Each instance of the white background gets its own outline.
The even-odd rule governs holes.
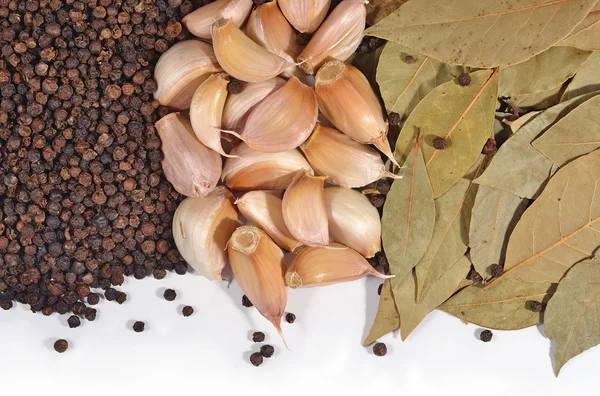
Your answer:
[[[241,306],[241,293],[235,283],[228,288],[226,282],[211,282],[193,273],[182,277],[171,273],[163,280],[146,279],[141,281],[128,278],[121,289],[130,295],[124,306],[102,300],[97,306],[98,316],[95,322],[84,321],[79,328],[71,329],[66,325],[67,316],[32,314],[21,304],[9,311],[0,311],[0,392],[4,395],[119,395],[255,395],[322,394],[328,392],[376,395],[493,395],[578,395],[597,394],[600,371],[600,350],[592,350],[574,359],[564,367],[558,380],[554,377],[551,360],[551,343],[543,335],[541,328],[534,327],[516,332],[494,332],[493,340],[486,344],[476,338],[480,328],[465,324],[441,311],[433,312],[403,344],[396,333],[383,338],[389,349],[386,357],[373,356],[371,348],[363,348],[361,344],[372,322],[378,302],[377,287],[382,281],[373,277],[353,282],[324,287],[289,291],[288,311],[298,315],[295,324],[282,324],[291,351],[286,350],[271,325],[253,309]],[[262,330],[277,351],[258,368],[249,363],[249,355],[260,347],[250,340],[253,330]],[[57,338],[66,338],[71,346],[65,354],[54,353],[53,344]],[[177,290],[177,299],[171,303],[163,299],[162,294],[167,287]],[[145,333],[134,333],[131,328],[134,320],[143,320],[147,324]],[[195,308],[195,314],[187,319],[181,315],[181,307],[187,303]]]

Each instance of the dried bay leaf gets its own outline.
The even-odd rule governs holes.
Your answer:
[[[406,118],[423,98],[436,87],[459,76],[469,69],[458,66],[452,66],[418,53],[397,43],[388,42],[382,53],[377,71],[377,81],[380,87],[382,97],[385,103],[387,111],[398,113],[402,120]]]
[[[516,133],[519,129],[530,121],[538,115],[542,111],[531,111],[518,118],[510,123],[510,127],[513,133]]]
[[[464,321],[488,328],[500,330],[517,330],[536,325],[542,322],[542,313],[536,313],[531,311],[528,304],[534,301],[545,303],[551,298],[556,288],[556,284],[536,282],[525,282],[506,279],[499,282],[487,290],[474,286],[468,287],[452,297],[438,308]]]
[[[374,25],[392,13],[399,9],[402,5],[409,0],[370,0],[366,7],[367,11],[367,15],[366,20],[369,25]]]
[[[478,158],[485,143],[491,135],[494,119],[497,93],[498,71],[482,70],[471,74],[472,81],[469,86],[463,87],[455,80],[444,83],[430,92],[424,100],[420,102],[405,122],[395,147],[395,157],[399,163],[403,163],[413,148],[416,135],[419,130],[423,137],[422,150],[435,198],[439,197],[458,181]],[[433,140],[437,137],[445,138],[447,145],[445,149],[439,150],[433,146]]]
[[[530,110],[541,110],[546,109],[560,103],[563,94],[566,89],[566,86],[560,85],[545,91],[532,94],[526,94],[514,95],[512,98],[513,102],[518,106]]]
[[[566,38],[556,44],[562,46],[570,46],[586,50],[600,50],[600,2],[592,10],[584,20],[578,25],[575,28]]]
[[[366,35],[372,35],[402,44],[416,51],[447,63],[486,68],[516,64],[525,61],[549,48],[567,36],[591,11],[597,0],[482,0],[475,2],[466,2],[462,0],[412,0],[366,31]]]
[[[581,104],[560,120],[532,143],[533,147],[537,149],[547,157],[555,164],[560,167],[573,159],[590,152],[600,147],[600,96],[596,96]]]
[[[596,51],[591,54],[587,61],[572,79],[562,97],[560,101],[565,101],[578,96],[591,92],[600,91],[600,51]]]
[[[404,163],[403,178],[395,180],[391,187],[384,205],[382,220],[382,237],[383,245],[390,267],[390,272],[400,279],[407,275],[423,256],[427,249],[432,238],[435,219],[435,206],[432,189],[427,173],[420,145],[420,138],[418,138],[411,154]]]
[[[356,67],[365,75],[372,85],[376,88],[376,74],[382,53],[385,47],[381,46],[370,52],[363,54],[353,53],[346,61],[346,63],[349,63]]]
[[[555,340],[557,345],[554,357],[554,369],[556,377],[567,361],[600,343],[600,283],[600,265],[596,259],[576,264],[560,282],[556,291],[547,306],[545,314],[545,323],[544,327],[545,333],[549,338]]]
[[[383,336],[395,330],[400,328],[400,319],[394,300],[391,284],[389,278],[383,283],[377,313],[370,331],[363,343],[363,346],[367,346]]]
[[[477,192],[471,218],[469,238],[470,256],[476,271],[485,278],[488,273],[488,268],[493,264],[503,263],[510,234],[516,225],[520,217],[527,207],[527,200],[505,191],[486,186],[480,186]]]

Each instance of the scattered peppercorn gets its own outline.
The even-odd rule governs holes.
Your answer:
[[[90,305],[96,305],[98,304],[100,299],[98,294],[92,293],[88,295],[87,299],[87,303]]]
[[[373,345],[373,353],[377,356],[385,356],[387,353],[387,348],[386,344],[379,342]]]
[[[238,94],[242,91],[243,87],[242,82],[236,79],[231,78],[228,84],[227,85],[227,89],[230,94]]]
[[[253,342],[258,343],[263,342],[265,339],[265,334],[262,332],[254,332],[253,335]]]
[[[467,280],[468,279],[476,283],[479,283],[483,281],[483,279],[481,275],[473,268],[472,267],[467,276]]]
[[[299,33],[296,38],[296,42],[299,46],[303,47],[307,45],[309,42],[312,36],[310,33]]]
[[[266,358],[269,358],[273,356],[275,350],[273,346],[266,344],[268,345],[265,345],[261,346],[260,351],[260,355],[261,355]]]
[[[399,124],[400,126],[401,118],[399,114],[395,112],[390,112],[388,115],[388,119],[389,125],[394,126],[398,126]]]
[[[117,303],[121,305],[122,304],[127,300],[127,294],[123,292],[117,292],[117,294],[116,299],[115,299]]]
[[[145,329],[145,323],[142,321],[136,321],[133,326],[133,328],[134,332],[139,333],[144,331]]]
[[[242,305],[245,307],[252,307],[253,305],[251,301],[250,301],[246,295],[243,295],[242,300]]]
[[[481,152],[485,155],[492,156],[496,154],[498,150],[495,139],[489,138],[486,142]]]
[[[541,302],[537,301],[528,301],[527,306],[530,311],[537,313],[541,312],[543,309],[543,305]]]
[[[188,317],[192,315],[194,312],[194,311],[193,307],[189,306],[184,306],[182,310],[182,313],[184,317]]]
[[[73,316],[69,317],[68,321],[67,321],[70,328],[76,328],[80,326],[81,322],[79,317],[75,315],[71,315]]]
[[[0,308],[2,308],[4,310],[8,310],[12,308],[13,306],[13,305],[12,301],[8,300],[0,300]]]
[[[411,64],[415,62],[415,58],[413,56],[409,55],[408,55],[404,58],[404,62],[408,64]]]
[[[488,342],[492,340],[493,334],[490,330],[485,330],[481,332],[480,336],[480,340],[484,342]]]
[[[287,323],[293,324],[294,323],[296,319],[296,315],[292,313],[286,313],[285,319]]]
[[[93,321],[96,319],[97,311],[96,309],[92,308],[87,308],[85,311],[84,315],[85,319],[89,321]]]
[[[164,299],[168,301],[173,301],[176,299],[177,295],[176,291],[172,289],[166,289],[163,295]]]
[[[389,191],[391,187],[391,183],[387,180],[379,180],[377,183],[377,189],[380,194],[384,195],[388,194]]]
[[[502,275],[502,274],[504,270],[502,265],[497,264],[493,264],[488,269],[491,276],[496,278]]]
[[[54,350],[59,353],[63,353],[68,350],[69,345],[67,341],[63,339],[58,339],[54,344]]]
[[[445,139],[441,137],[437,137],[433,139],[433,147],[438,150],[442,150],[446,148],[447,143]]]
[[[471,81],[471,77],[468,73],[464,73],[460,75],[458,79],[459,85],[464,87],[470,85]]]
[[[256,352],[251,354],[250,359],[251,364],[256,367],[260,366],[263,362],[263,357],[261,354],[261,353]]]
[[[381,295],[383,284],[383,283],[378,286],[377,294],[380,295]]]
[[[118,290],[117,292],[117,290],[113,288],[110,288],[106,290],[104,294],[107,301],[114,301],[117,297]]]
[[[381,194],[377,194],[370,197],[370,201],[371,203],[374,207],[379,209],[379,208],[383,207],[383,206],[385,202],[385,196]]]

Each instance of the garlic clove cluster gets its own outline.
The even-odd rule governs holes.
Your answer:
[[[245,22],[249,15],[253,4],[253,0],[217,0],[199,8],[193,12],[185,16],[182,21],[185,26],[193,35],[203,39],[211,39],[211,28],[214,22],[222,18],[231,19],[238,28]]]
[[[331,0],[278,0],[282,12],[295,29],[302,33],[312,33],[317,30],[325,18],[330,7]]]

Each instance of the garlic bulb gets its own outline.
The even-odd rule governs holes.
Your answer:
[[[222,178],[230,189],[238,191],[259,190],[281,190],[287,188],[292,181],[296,173],[303,170],[313,173],[312,169],[306,160],[298,150],[293,150],[277,153],[267,153],[254,150],[244,143],[233,148],[230,154],[241,158],[227,158],[223,167]]]
[[[291,288],[295,288],[316,286],[322,286],[330,284],[355,280],[368,275],[373,275],[383,279],[392,278],[393,275],[389,276],[380,273],[373,268],[365,258],[355,251],[340,244],[332,243],[330,247],[311,247],[303,249],[294,259],[287,271],[285,277],[286,284]]]
[[[329,227],[329,234],[332,240],[338,242],[351,248],[367,258],[373,257],[377,252],[381,250],[381,223],[378,211],[371,203],[368,198],[358,191],[347,188],[339,187],[331,187],[325,189],[324,195]]]
[[[266,232],[274,241],[278,246],[288,251],[292,252],[302,245],[292,235],[287,228],[283,219],[282,210],[282,199],[271,193],[264,191],[253,191],[245,194],[234,202],[238,209],[246,219]]]
[[[378,98],[374,92],[365,76],[356,68],[341,61],[334,60],[326,63],[319,71],[316,76],[315,88],[318,99],[320,111],[341,131],[357,142],[365,144],[373,144],[389,158],[394,164],[398,166],[390,147],[387,137],[388,123]]]
[[[198,141],[194,135],[189,120],[179,113],[171,113],[160,119],[155,126],[162,142],[162,149],[164,156],[162,163],[163,170],[166,178],[180,194],[190,197],[203,197],[212,191],[218,183],[222,168],[222,160],[218,153],[211,150]]]
[[[344,61],[353,53],[360,44],[362,40],[362,33],[365,28],[366,20],[366,9],[364,0],[344,0],[338,5],[325,20],[298,57],[300,63],[300,67],[308,74],[314,74],[325,61],[329,58],[338,59]]]
[[[224,152],[221,142],[221,125],[222,115],[228,91],[227,87],[229,80],[226,73],[221,73],[213,75],[200,85],[195,92],[190,105],[190,118],[194,133],[200,142],[225,157],[230,156]]]
[[[327,217],[324,198],[324,181],[325,177],[312,176],[306,171],[297,174],[285,192],[283,198],[282,207],[283,219],[289,231],[298,241],[307,246],[324,246],[329,244],[329,237]]]
[[[222,71],[210,44],[197,40],[187,40],[175,44],[160,57],[156,66],[154,76],[158,87],[153,96],[163,105],[178,110],[188,109],[193,95],[197,87],[213,73]]]
[[[222,18],[231,19],[236,26],[240,27],[245,22],[249,15],[253,4],[253,0],[218,0],[202,6],[193,12],[185,16],[182,21],[186,28],[195,36],[205,39],[211,39],[211,28],[213,23]]]
[[[221,19],[213,24],[212,31],[213,46],[216,57],[223,70],[233,77],[242,81],[251,82],[263,81],[275,77],[281,73],[292,64],[285,59],[266,50],[246,36],[231,20]]]
[[[202,198],[188,198],[181,202],[174,215],[172,228],[174,240],[178,250],[187,263],[201,274],[210,280],[221,280],[221,273],[226,263],[226,248],[228,240],[237,227],[238,221],[238,215],[233,203],[233,194],[221,185],[207,196]]]
[[[379,153],[367,146],[352,140],[346,135],[334,129],[318,124],[310,137],[300,148],[315,171],[319,174],[328,177],[328,181],[337,185],[350,188],[363,187],[383,177],[402,178],[387,171]]]
[[[284,85],[286,81],[279,77],[274,78],[260,82],[246,83],[240,93],[228,96],[224,108],[222,118],[222,128],[229,130],[242,130],[247,116],[250,110],[272,92]]]
[[[287,302],[287,290],[284,280],[286,265],[283,252],[269,237],[266,233],[256,227],[248,226],[243,226],[236,229],[229,241],[228,250],[231,268],[240,288],[260,313],[273,324],[282,338],[281,321]]]
[[[302,33],[312,33],[317,30],[325,18],[330,7],[331,0],[279,0],[279,5],[282,12],[290,23],[294,26],[294,28]]]

